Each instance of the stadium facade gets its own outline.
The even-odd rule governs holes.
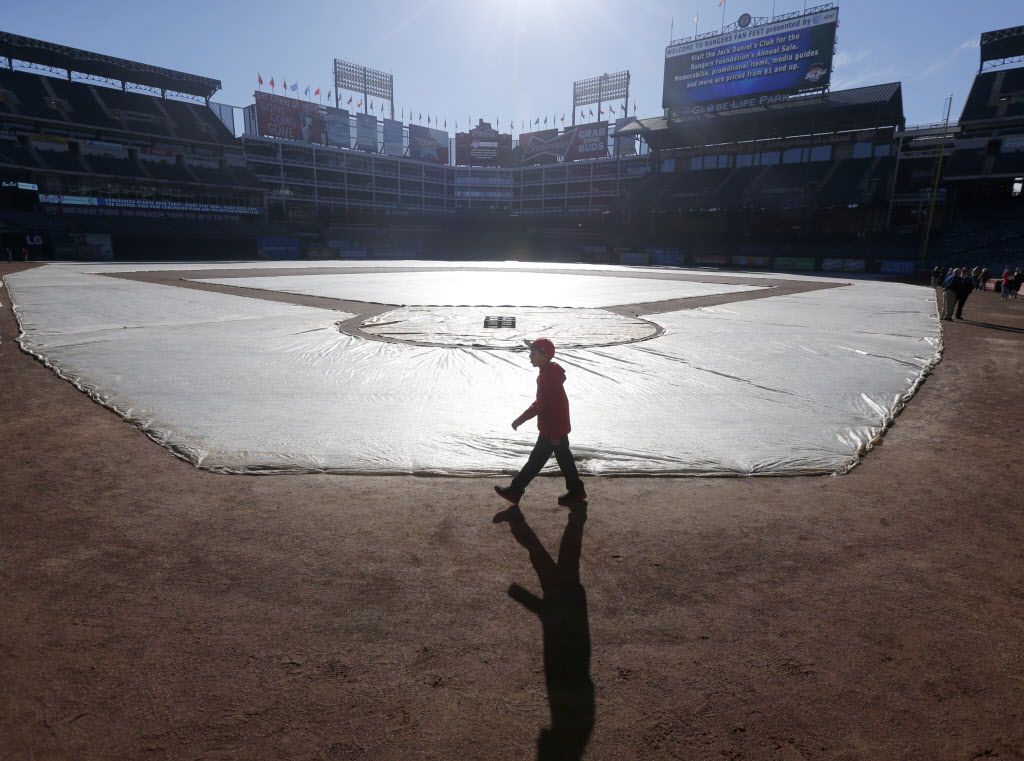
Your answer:
[[[922,230],[931,230],[933,261],[992,250],[1012,259],[1022,242],[1020,178],[1024,173],[1024,66],[1024,26],[983,33],[979,71],[959,122],[907,128],[898,81],[841,91],[829,89],[838,7],[827,4],[771,18],[742,17],[719,31],[671,42],[666,51],[663,115],[607,121],[599,101],[596,120],[583,123],[593,108],[579,112],[581,123],[513,135],[483,121],[452,136],[438,125],[406,124],[392,118],[347,110],[335,88],[331,107],[260,91],[245,109],[243,134],[235,136],[234,109],[211,101],[221,84],[212,79],[0,32],[0,233],[6,246],[39,258],[290,257],[481,256],[479,233],[487,230],[494,255],[590,261],[847,270],[907,274],[924,264]],[[340,84],[352,88],[354,65],[334,61]],[[373,84],[391,94],[390,78]]]

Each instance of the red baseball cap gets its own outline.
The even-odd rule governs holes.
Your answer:
[[[533,340],[524,342],[531,348],[537,348],[550,358],[554,356],[555,352],[555,347],[552,341],[547,338],[542,337]]]

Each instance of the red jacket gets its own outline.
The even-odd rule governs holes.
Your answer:
[[[548,362],[539,369],[536,400],[523,413],[516,421],[518,425],[536,416],[538,420],[538,430],[541,435],[559,438],[568,434],[571,430],[568,400],[563,386],[565,379],[565,371],[561,366],[553,362]]]

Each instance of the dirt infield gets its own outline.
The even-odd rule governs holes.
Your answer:
[[[544,478],[526,495],[523,520],[507,521],[489,480],[397,477],[227,476],[201,472],[182,462],[18,350],[6,291],[0,291],[0,432],[4,461],[0,483],[0,760],[23,759],[586,759],[1024,759],[1024,478],[1020,469],[1024,301],[1002,303],[994,293],[972,295],[961,323],[944,323],[945,357],[880,445],[849,475],[823,478],[589,479],[589,511],[572,514],[554,505],[560,482]],[[22,265],[0,265],[1,276]]]

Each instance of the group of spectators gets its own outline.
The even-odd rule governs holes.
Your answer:
[[[979,265],[970,270],[965,266],[954,268],[934,268],[932,274],[932,286],[942,288],[941,319],[948,320],[957,319],[963,319],[962,312],[964,304],[972,292],[976,290],[986,291],[990,276],[987,267]],[[1012,273],[1008,268],[1004,270],[1001,277],[995,279],[994,286],[1004,300],[1016,299],[1024,278],[1024,269],[1019,267]]]
[[[4,246],[3,251],[3,260],[10,262],[15,261],[15,254],[9,246]],[[29,261],[29,252],[27,248],[23,246],[20,250],[18,256],[18,260],[26,262]]]

